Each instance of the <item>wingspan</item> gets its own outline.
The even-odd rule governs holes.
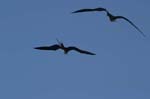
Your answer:
[[[83,50],[80,49],[75,47],[68,47],[69,52],[70,50],[74,50],[80,53],[92,55],[97,55],[94,53]]]
[[[57,50],[61,47],[60,46],[56,44],[51,46],[46,46],[36,47],[33,49],[44,50]]]
[[[134,27],[145,37],[147,36],[134,24],[134,23],[125,17],[121,16],[116,16],[116,19],[123,19],[127,21]]]

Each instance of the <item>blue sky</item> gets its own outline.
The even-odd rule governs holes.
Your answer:
[[[0,52],[0,98],[3,99],[150,99],[150,81],[149,77],[150,73],[150,50],[149,17],[150,1],[146,0],[123,0],[119,1],[109,0],[1,0],[0,3],[0,45],[1,45]],[[71,12],[82,8],[94,8],[97,7],[102,7],[106,8],[115,15],[122,15],[128,18],[134,22],[147,36],[146,38],[142,37],[140,33],[124,20],[117,20],[117,22],[110,22],[104,13],[89,13],[71,14]],[[88,50],[97,54],[98,55],[93,56],[81,54],[72,51],[68,55],[64,55],[62,51],[41,51],[33,49],[34,47],[46,45],[52,45],[56,43],[56,37],[67,46],[72,45],[79,47],[79,48]]]

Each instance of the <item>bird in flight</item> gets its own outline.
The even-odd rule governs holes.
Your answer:
[[[98,7],[99,8],[87,9],[80,9],[73,12],[71,13],[75,13],[86,12],[92,12],[101,11],[105,11],[107,15],[108,16],[110,21],[113,22],[114,22],[118,19],[123,19],[130,23],[133,27],[137,29],[145,38],[146,36],[134,23],[125,17],[123,16],[115,16],[111,14],[108,10],[104,8]]]
[[[73,50],[83,54],[93,55],[97,55],[95,54],[94,53],[83,50],[82,50],[78,48],[73,46],[67,47],[65,47],[63,43],[57,40],[58,44],[55,44],[51,46],[46,46],[36,47],[33,49],[44,50],[51,50],[55,51],[59,49],[61,49],[65,52],[63,53],[66,54],[70,51]]]

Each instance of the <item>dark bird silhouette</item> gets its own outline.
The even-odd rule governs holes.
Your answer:
[[[146,36],[134,23],[125,17],[123,16],[115,16],[110,13],[107,9],[99,7],[100,8],[88,9],[82,9],[72,12],[73,13],[87,12],[91,12],[100,11],[105,11],[107,15],[108,16],[110,21],[113,22],[114,22],[118,19],[123,19],[130,23],[133,27],[137,29],[145,38]]]
[[[58,44],[55,44],[51,46],[48,46],[36,47],[33,49],[44,50],[50,50],[57,51],[55,50],[61,49],[65,52],[63,53],[66,54],[70,51],[73,50],[83,54],[93,55],[97,55],[96,54],[83,50],[82,50],[78,48],[73,46],[67,47],[65,47],[63,43],[62,43],[57,40],[58,42]]]

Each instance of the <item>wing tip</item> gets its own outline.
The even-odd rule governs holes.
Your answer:
[[[146,38],[147,37],[141,30],[141,34],[144,35],[142,36]]]
[[[95,53],[91,53],[90,55],[97,55]]]
[[[92,55],[97,55],[94,53],[88,52],[85,54]]]
[[[39,49],[39,47],[35,47],[32,49]]]
[[[43,50],[45,49],[42,47],[35,47],[32,49]]]
[[[72,14],[80,12],[78,11],[74,11],[72,12],[70,13]]]

